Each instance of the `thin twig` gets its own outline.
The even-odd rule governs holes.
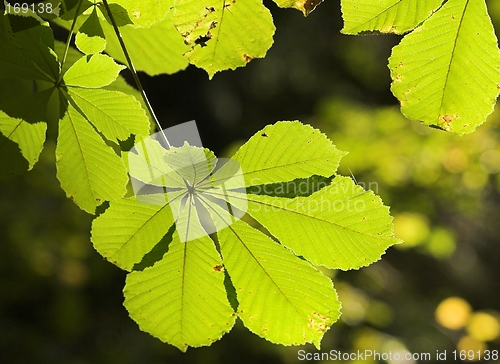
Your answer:
[[[69,33],[65,46],[65,48],[63,56],[61,62],[61,69],[63,67],[67,57],[71,40],[74,33],[74,30],[78,16],[83,0],[79,0],[79,2],[76,9],[75,17],[73,20]],[[55,85],[59,85],[62,76],[62,72],[60,72],[58,78]]]
[[[151,116],[155,122],[158,129],[162,134],[168,150],[172,148],[152,108],[145,92],[140,81],[136,70],[130,57],[124,42],[122,36],[116,23],[110,8],[109,7],[107,0],[101,0],[104,6],[108,15],[123,52],[128,64],[128,68],[129,68],[131,72],[137,87]]]

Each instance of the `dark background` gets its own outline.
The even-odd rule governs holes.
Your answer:
[[[191,66],[175,75],[150,78],[142,73],[141,79],[162,125],[168,127],[185,121],[196,120],[205,146],[219,155],[227,155],[265,125],[281,120],[298,120],[309,123],[327,133],[338,147],[351,153],[341,161],[340,173],[353,176],[382,196],[395,218],[397,235],[408,243],[390,249],[381,261],[359,271],[329,272],[343,302],[343,317],[325,334],[321,351],[339,350],[346,352],[369,349],[384,352],[436,353],[447,350],[449,363],[452,349],[500,349],[499,336],[481,339],[481,331],[471,325],[478,313],[485,313],[494,321],[479,327],[493,332],[500,316],[500,238],[500,161],[499,114],[495,113],[473,134],[461,137],[424,127],[401,117],[396,99],[391,94],[387,59],[400,36],[346,36],[340,34],[342,22],[338,1],[326,0],[306,19],[296,10],[277,8],[271,0],[263,2],[272,12],[277,29],[274,44],[265,59],[252,61],[244,68],[217,74],[210,81],[204,71]],[[298,363],[298,350],[315,351],[314,346],[286,347],[272,344],[252,334],[239,322],[232,331],[210,347],[190,349],[185,354],[139,330],[122,305],[125,273],[104,260],[93,248],[89,236],[91,217],[66,199],[55,176],[54,141],[49,140],[39,162],[31,172],[0,183],[0,363],[131,363]],[[457,296],[470,305],[469,326],[453,329],[445,328],[435,320],[435,309],[445,298]],[[500,24],[500,5],[491,0],[491,15],[496,26]]]

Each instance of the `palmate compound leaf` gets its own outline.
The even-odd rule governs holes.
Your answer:
[[[500,53],[493,27],[489,18],[484,0],[449,0],[435,13],[417,29],[404,37],[400,44],[394,48],[389,61],[393,82],[391,89],[400,102],[402,111],[406,117],[458,134],[471,133],[492,112],[500,89]]]
[[[342,154],[321,132],[297,122],[281,122],[267,127],[249,140],[235,155],[234,162],[229,162],[212,172],[216,156],[204,149],[185,145],[179,148],[163,149],[161,139],[144,139],[126,156],[132,180],[141,182],[134,198],[111,201],[108,210],[93,221],[92,240],[96,249],[112,262],[127,270],[139,270],[129,274],[125,289],[125,305],[142,329],[184,350],[189,346],[208,345],[230,329],[234,321],[233,311],[228,303],[231,287],[235,287],[237,302],[232,302],[237,315],[250,330],[273,342],[291,345],[313,342],[318,347],[323,334],[339,316],[339,304],[331,281],[314,268],[310,263],[349,269],[367,265],[378,259],[387,247],[398,242],[392,235],[392,219],[378,197],[356,186],[346,177],[335,177],[332,183],[305,197],[285,198],[245,193],[244,187],[251,187],[252,181],[258,184],[291,181],[298,183],[297,177],[329,176],[335,173]],[[250,214],[269,230],[282,244],[240,220],[238,213],[248,209]],[[207,233],[217,231],[221,257]],[[261,207],[276,207],[278,201],[281,205],[269,215],[260,212]],[[299,258],[297,243],[300,239],[304,256]],[[176,230],[173,235],[169,232],[173,225]],[[357,209],[348,208],[348,202]],[[247,170],[251,178],[244,177]]]
[[[173,21],[177,29],[190,49],[185,55],[190,63],[206,70],[210,78],[217,72],[222,70],[231,69],[245,65],[254,58],[263,58],[273,42],[273,36],[275,29],[269,10],[262,4],[262,0],[226,0],[222,1],[210,0],[174,0],[174,6]]]
[[[345,34],[358,34],[364,32],[374,32],[400,34],[407,32],[413,29],[432,14],[441,4],[443,0],[357,0],[342,0],[341,3],[344,26],[341,32]]]
[[[100,87],[114,85],[119,72],[123,67],[115,63],[112,58],[99,54],[80,57],[75,50],[69,53],[72,64],[64,74],[63,87],[58,88],[61,101],[68,104],[68,109],[64,117],[59,123],[58,145],[56,151],[57,176],[67,195],[81,208],[90,213],[94,213],[97,206],[107,201],[121,198],[125,194],[128,177],[121,159],[102,137],[114,143],[128,139],[130,135],[146,135],[149,131],[149,120],[140,103],[132,96],[118,91],[101,89]]]

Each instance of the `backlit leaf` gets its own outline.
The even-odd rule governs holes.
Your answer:
[[[392,219],[378,197],[356,185],[347,177],[332,177],[343,155],[323,133],[298,122],[279,122],[260,131],[238,150],[233,158],[222,165],[211,151],[188,145],[166,149],[163,138],[169,137],[168,131],[140,140],[125,157],[136,197],[111,202],[108,210],[93,221],[92,240],[97,250],[113,263],[130,271],[125,289],[125,304],[131,316],[144,330],[184,351],[189,346],[208,345],[222,336],[234,324],[234,310],[251,331],[272,342],[290,345],[313,343],[318,347],[324,334],[338,318],[340,305],[331,281],[316,269],[313,264],[342,269],[356,269],[378,260],[388,247],[399,242],[393,235]],[[240,220],[247,209],[249,215],[262,224],[273,237],[267,235]],[[275,192],[282,181],[295,190],[273,194],[266,190],[269,185]],[[301,182],[311,191],[302,191]]]
[[[121,160],[114,152],[112,148],[106,145],[102,139],[87,121],[70,105],[66,114],[59,124],[59,133],[57,142],[56,155],[57,176],[68,197],[74,201],[82,209],[90,213],[94,213],[96,208],[104,202],[120,198],[126,193],[125,187],[127,183],[127,176]]]
[[[125,68],[125,67],[116,63],[111,57],[101,54],[88,55],[81,58],[72,65],[64,75],[64,79],[65,85],[70,86],[93,88],[98,88],[111,84],[118,76],[119,72]]]
[[[171,14],[171,10],[161,21],[157,22],[148,28],[134,28],[131,26],[126,26],[119,28],[130,55],[133,54],[133,59],[134,65],[137,69],[145,72],[152,76],[164,73],[171,74],[187,68],[188,60],[182,55],[190,49],[184,44],[183,39],[172,23]],[[112,28],[110,24],[104,23],[102,25],[105,33],[107,42],[106,51],[116,59],[125,63],[125,58]]]
[[[391,89],[400,102],[402,111],[408,118],[421,121],[426,124],[459,134],[469,133],[482,123],[493,110],[499,92],[500,78],[500,55],[495,34],[483,0],[472,1],[468,0],[450,0],[420,27],[405,37],[398,46],[394,47],[389,63],[393,81]]]
[[[149,120],[139,102],[132,96],[116,91],[111,91],[99,89],[92,89],[76,88],[70,87],[68,93],[87,117],[108,140],[125,140],[132,134],[147,135],[149,131]]]
[[[19,147],[23,156],[29,163],[29,169],[33,168],[34,164],[37,162],[45,141],[45,135],[47,127],[46,123],[40,122],[33,124],[28,123],[20,119],[10,117],[0,110],[0,132],[6,137],[16,143]]]
[[[226,0],[222,1],[208,0],[175,0],[174,5],[173,21],[176,27],[183,37],[190,50],[185,54],[190,63],[206,70],[211,78],[218,71],[244,66],[254,58],[263,58],[273,42],[272,38],[275,30],[269,10],[264,7],[261,0]]]
[[[162,260],[151,267],[139,272],[133,272],[128,275],[124,290],[125,300],[125,306],[134,320],[139,324],[140,328],[184,351],[190,346],[195,347],[210,345],[231,329],[234,324],[236,316],[228,301],[224,287],[224,271],[221,259],[215,249],[214,244],[208,236],[203,237],[186,243],[181,243],[174,233],[174,238],[169,247],[168,251]]]
[[[291,252],[262,233],[239,220],[218,233],[225,266],[235,287],[238,301],[238,315],[248,329],[272,342],[287,345],[296,345],[312,342],[319,348],[320,340],[331,325],[340,315],[340,307],[335,290],[333,289],[331,280],[318,271],[308,262],[300,259]]]
[[[371,0],[343,0],[341,1],[344,26],[341,33],[348,34],[357,34],[363,32],[375,32],[401,34],[410,31],[431,15],[441,4],[444,0],[379,0],[375,1]]]
[[[92,54],[101,52],[105,49],[106,45],[106,41],[102,27],[101,27],[99,19],[97,15],[97,9],[95,8],[85,22],[80,27],[75,39],[75,43],[79,50],[86,54]]]
[[[321,131],[295,121],[293,122],[279,122],[273,125],[266,126],[261,132],[256,134],[236,152],[233,158],[241,164],[247,186],[252,186],[277,182],[288,181],[298,178],[306,178],[316,174],[326,177],[333,175],[337,170],[340,160],[346,153],[337,149],[333,143]]]

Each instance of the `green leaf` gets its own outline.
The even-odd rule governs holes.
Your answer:
[[[500,55],[495,34],[483,0],[472,1],[466,0],[450,0],[420,27],[403,38],[400,44],[394,48],[389,61],[393,82],[391,89],[400,102],[402,111],[408,118],[421,121],[426,124],[459,134],[469,133],[482,123],[493,110],[500,87]]]
[[[72,65],[64,75],[64,81],[66,86],[71,86],[91,88],[99,88],[111,84],[118,76],[119,72],[125,68],[125,67],[116,63],[111,57],[101,54],[96,54],[89,56],[85,56],[81,58]]]
[[[320,131],[297,121],[292,122],[279,122],[273,125],[266,126],[261,132],[257,133],[234,154],[233,159],[239,162],[243,171],[246,186],[250,186],[294,180],[298,178],[305,178],[315,175],[329,177],[336,172],[341,158],[348,153],[337,149],[331,141]]]
[[[19,175],[28,170],[29,166],[28,162],[22,155],[18,144],[17,144],[3,135],[3,133],[0,133],[0,163],[3,167],[2,173],[0,173],[0,181],[8,180],[15,176]]]
[[[341,0],[344,28],[340,31],[345,34],[358,34],[362,32],[373,32],[401,34],[412,30],[431,15],[441,4],[444,0],[380,0],[376,1],[370,0]]]
[[[63,189],[69,198],[73,200],[79,207],[90,213],[94,213],[96,208],[104,202],[117,199],[123,196],[126,191],[127,177],[126,172],[121,160],[114,152],[112,148],[106,145],[102,139],[83,116],[76,111],[70,104],[66,114],[59,124],[59,133],[57,142],[56,155],[57,176]]]
[[[239,304],[238,315],[248,329],[272,342],[287,345],[298,345],[311,342],[318,348],[324,334],[340,315],[340,305],[331,281],[306,261],[300,259],[259,231],[239,220],[218,233],[225,266],[235,287]]]
[[[211,78],[218,71],[244,66],[254,58],[263,58],[273,42],[272,38],[275,30],[271,15],[268,9],[264,7],[261,0],[233,1],[197,0],[175,0],[173,19],[175,25],[184,38],[186,44],[191,48],[186,54],[190,62],[198,67],[205,69]]]
[[[294,8],[301,11],[304,15],[305,16],[309,15],[317,6],[323,2],[323,0],[274,0],[274,1],[279,7],[286,8]]]
[[[78,49],[82,52],[86,54],[92,54],[101,52],[105,49],[106,45],[106,41],[105,36],[98,17],[96,8],[94,8],[92,12],[85,22],[80,27],[75,39],[75,43]]]
[[[60,13],[60,17],[62,20],[71,21],[77,16],[81,16],[87,9],[94,5],[94,3],[88,0],[82,0],[84,1],[76,0],[63,0]],[[81,2],[80,7],[78,4]],[[78,9],[78,14],[76,13]]]
[[[47,123],[40,122],[33,124],[28,123],[20,119],[12,118],[0,110],[0,132],[6,137],[16,143],[19,147],[23,156],[29,163],[28,169],[32,169],[35,163],[37,162],[45,141],[45,135],[47,127]]]
[[[47,122],[47,108],[54,89],[50,84],[49,89],[39,90],[43,87],[41,83],[33,80],[16,79],[12,79],[7,82],[0,83],[0,92],[3,96],[0,100],[0,110],[2,110],[8,115],[12,117],[21,119],[30,123]]]
[[[247,213],[258,221],[275,237],[297,255],[302,256],[314,264],[336,269],[350,270],[366,266],[378,260],[388,247],[401,242],[394,237],[392,219],[389,213],[389,209],[383,205],[379,197],[355,184],[350,178],[338,176],[334,178],[331,185],[322,189],[308,197],[298,197],[293,199],[258,195],[247,195],[248,205]],[[236,194],[228,193],[236,200]]]
[[[181,243],[174,233],[174,239],[163,259],[152,267],[140,272],[133,272],[128,275],[124,289],[125,299],[125,305],[131,316],[139,325],[141,329],[186,352],[188,346],[196,347],[209,345],[231,329],[234,324],[236,316],[229,303],[224,288],[224,273],[221,259],[216,251],[213,243],[207,236],[185,243]]]
[[[120,5],[118,4],[110,3],[112,4],[108,4],[114,20],[117,26],[119,27],[130,24],[134,24],[133,23],[128,14],[127,10]],[[112,25],[112,23],[109,17],[109,15],[104,6],[102,5],[100,8],[103,16],[108,22],[108,23]]]
[[[188,60],[182,55],[190,49],[185,45],[182,37],[173,25],[170,11],[162,21],[156,23],[148,28],[134,28],[131,26],[125,26],[120,28],[120,32],[130,54],[132,54],[134,65],[137,70],[143,71],[152,76],[164,73],[169,74],[175,73],[186,68],[188,64]],[[109,24],[103,22],[102,26],[106,36],[107,41],[106,52],[118,60],[124,63],[126,61],[113,29]]]
[[[144,0],[140,1],[132,0],[113,0],[114,3],[118,4],[123,8],[127,10],[130,19],[133,21],[134,27],[147,28],[164,19],[167,14],[173,5],[173,0],[164,0],[160,1],[152,0]]]
[[[52,49],[54,41],[52,30],[49,26],[40,24],[39,21],[31,17],[25,17],[1,14],[0,17],[0,50],[0,78],[13,78],[36,79],[47,81],[52,81],[56,80],[59,74],[59,64]]]
[[[319,264],[334,268],[353,269],[368,265],[378,259],[389,246],[399,242],[393,235],[392,219],[378,197],[356,185],[347,177],[325,177],[335,173],[340,159],[345,153],[340,151],[319,131],[297,122],[280,122],[259,132],[235,154],[235,159],[222,164],[211,151],[186,144],[182,147],[162,148],[161,133],[141,140],[125,156],[136,198],[111,201],[109,209],[93,221],[92,240],[97,250],[109,260],[127,270],[136,270],[129,274],[125,289],[125,304],[131,316],[144,330],[184,351],[189,346],[208,345],[222,336],[234,324],[234,309],[249,330],[273,342],[292,346],[312,342],[318,347],[325,332],[338,319],[340,305],[330,280],[311,265]],[[248,210],[250,216],[260,222],[277,241],[238,219]],[[246,172],[254,183],[251,194],[245,194]],[[276,192],[280,184],[293,188],[295,192]],[[297,189],[303,182],[310,191]]]
[[[82,53],[78,51],[78,50],[71,46],[70,46],[67,53],[65,62],[62,66],[61,69],[61,73],[65,73],[72,65],[82,57]],[[58,59],[62,59],[64,54],[65,48],[65,43],[56,40],[54,43],[54,50],[57,55]]]
[[[131,152],[125,152],[123,155],[130,176],[135,179],[149,185],[157,186],[184,187],[184,181],[165,160],[168,152],[155,140],[151,138],[144,138],[135,145]]]
[[[110,207],[93,222],[92,229],[92,241],[96,250],[107,259],[114,264],[125,270],[130,271],[135,264],[140,262],[143,258],[167,232],[174,221],[171,210],[169,205],[159,206],[144,204],[131,199],[122,199],[110,202]]]
[[[109,91],[107,90],[76,88],[71,87],[67,90],[70,96],[91,122],[109,140],[126,140],[131,134],[138,135],[147,135],[149,132],[149,120],[139,102],[132,96],[116,91]]]
[[[226,164],[223,172],[219,171],[213,172],[218,161],[213,152],[206,149],[191,146],[185,143],[183,147],[166,150],[161,147],[157,141],[149,138],[138,143],[126,156],[130,176],[142,182],[132,181],[137,200],[146,203],[163,205],[169,203],[174,215],[177,231],[182,242],[189,241],[210,234],[228,225],[224,220],[218,219],[210,221],[207,210],[213,205],[219,205],[224,206],[224,214],[228,216],[230,209],[238,209],[241,213],[232,212],[228,221],[241,217],[246,209],[245,200],[232,207],[233,201],[227,196],[226,189],[244,190],[244,182],[238,162],[230,161]],[[155,191],[141,193],[150,186],[165,186]],[[205,222],[204,228],[197,226],[200,220]]]

